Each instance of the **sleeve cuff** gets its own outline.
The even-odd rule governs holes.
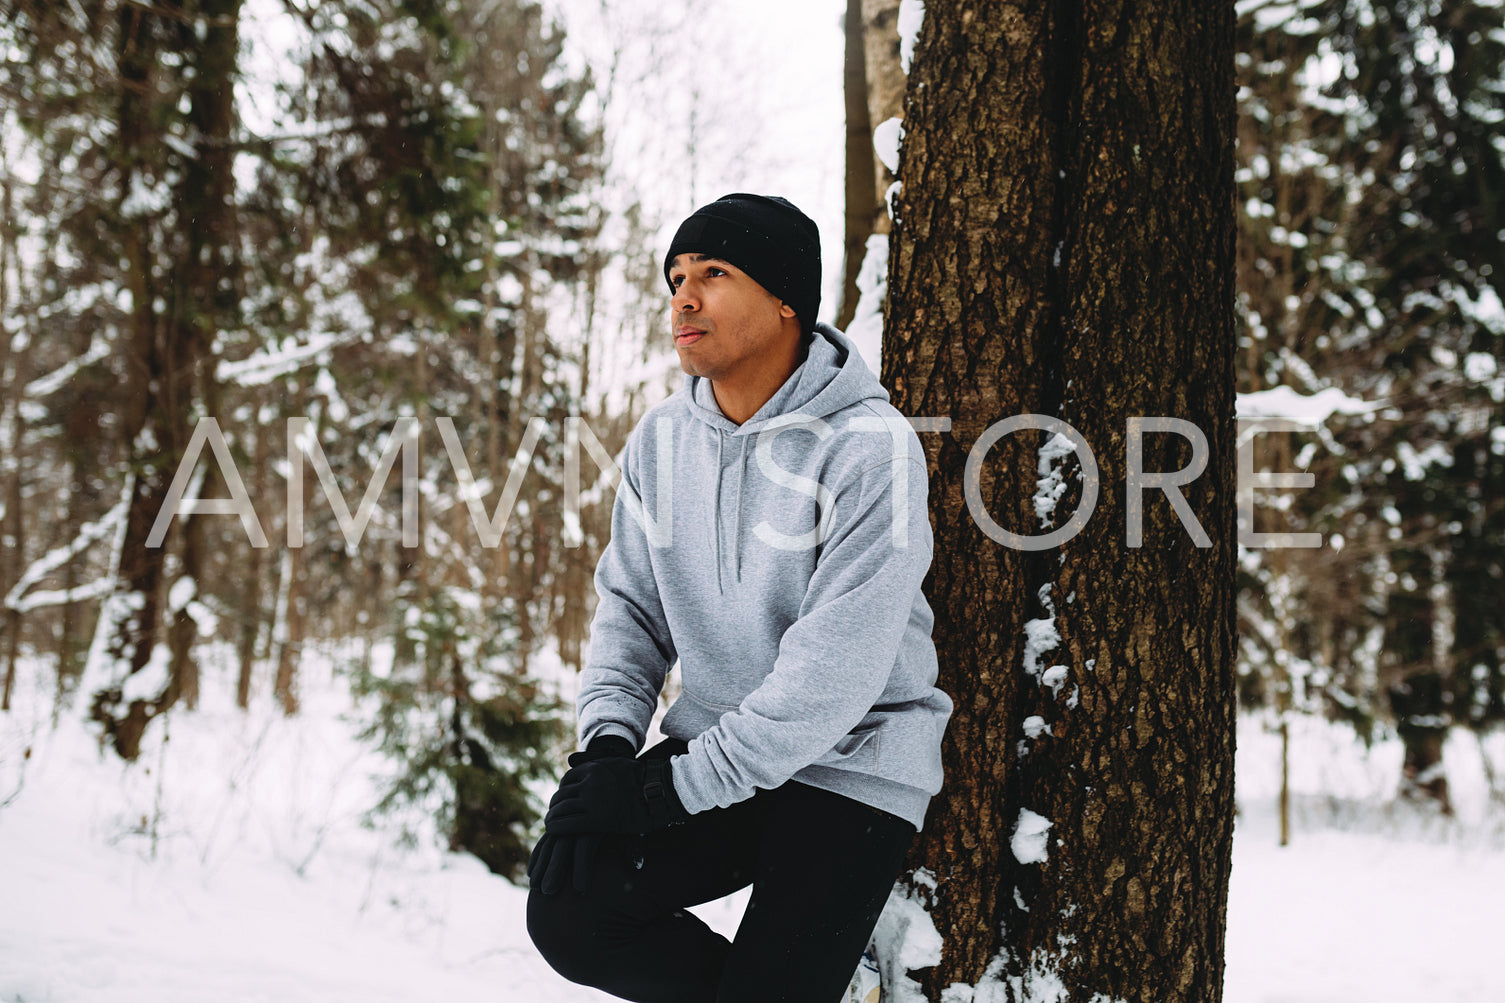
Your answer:
[[[592,739],[585,750],[592,756],[605,757],[620,757],[631,758],[635,757],[637,752],[635,744],[630,740],[612,732],[602,732]]]
[[[638,739],[627,726],[612,721],[598,726],[588,727],[582,731],[579,746],[583,749],[589,749],[592,744],[605,737],[614,736],[622,739],[632,746],[635,756],[638,745]]]

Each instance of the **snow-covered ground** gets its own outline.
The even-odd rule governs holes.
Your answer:
[[[1348,729],[1305,720],[1292,730],[1292,838],[1289,847],[1278,846],[1279,740],[1247,718],[1241,722],[1235,782],[1239,807],[1230,891],[1225,984],[1225,1003],[1497,1003],[1505,1000],[1505,970],[1499,965],[1505,910],[1505,805],[1490,802],[1481,757],[1485,751],[1471,734],[1455,731],[1444,750],[1457,817],[1451,821],[1421,814],[1394,800],[1403,752],[1397,740],[1377,743],[1367,754]],[[1493,734],[1485,747],[1497,769],[1505,763],[1505,735]]]
[[[165,749],[157,731],[134,770],[103,754],[75,714],[51,731],[45,679],[25,665],[15,712],[0,715],[0,804],[0,892],[0,1001],[110,1003],[491,1000],[549,1003],[608,999],[556,977],[534,952],[523,925],[526,891],[491,875],[476,861],[425,846],[407,850],[359,823],[383,763],[352,739],[351,700],[325,660],[304,676],[304,714],[285,721],[264,702],[244,716],[228,706],[229,668],[210,661],[201,710],[169,715]],[[1294,837],[1291,847],[1276,846],[1277,740],[1248,718],[1241,724],[1238,772],[1240,809],[1230,901],[1226,999],[1231,1003],[1491,1003],[1505,998],[1505,978],[1497,964],[1505,886],[1505,806],[1490,805],[1477,742],[1457,735],[1446,750],[1459,817],[1449,823],[1415,816],[1392,803],[1400,749],[1391,741],[1366,752],[1342,731],[1308,724],[1293,739]],[[745,893],[695,910],[730,936],[745,901]],[[1494,736],[1493,762],[1505,768],[1505,736]]]

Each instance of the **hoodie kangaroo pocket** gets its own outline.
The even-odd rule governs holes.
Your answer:
[[[863,766],[870,767],[876,763],[880,738],[878,726],[874,725],[858,728],[839,739],[831,749],[816,760],[816,765],[841,766],[847,768]]]
[[[703,708],[716,712],[717,716],[729,712],[738,710],[741,704],[726,704],[713,702],[698,695],[687,687],[680,692],[682,697]]]

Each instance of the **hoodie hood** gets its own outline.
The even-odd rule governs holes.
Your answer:
[[[747,458],[757,433],[806,418],[825,419],[863,400],[889,401],[889,395],[865,363],[855,345],[841,332],[823,322],[817,322],[808,340],[805,357],[775,394],[750,418],[740,426],[728,419],[719,408],[709,379],[687,374],[685,388],[691,414],[713,430],[717,440],[716,476],[710,513],[718,591],[724,592],[721,534],[723,479],[727,471],[725,452],[731,448],[739,453],[734,463],[734,510],[731,529],[731,574],[734,581],[741,581],[740,546]]]

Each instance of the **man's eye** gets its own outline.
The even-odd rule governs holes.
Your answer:
[[[671,286],[676,289],[684,282],[684,276],[676,275],[670,278]]]
[[[725,275],[729,273],[719,268],[712,266],[707,269],[707,274],[712,274]]]

